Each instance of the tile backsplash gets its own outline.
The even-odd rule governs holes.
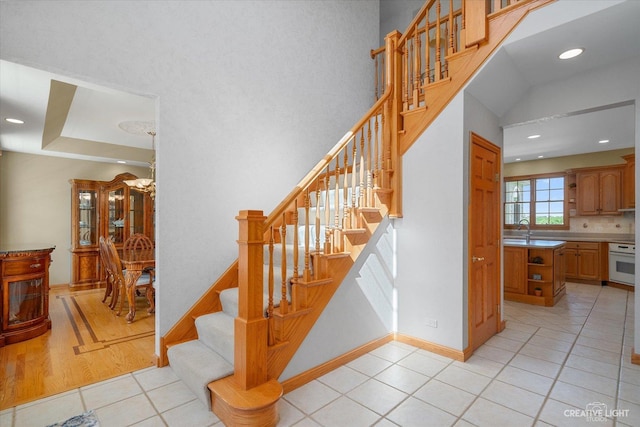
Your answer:
[[[626,212],[619,216],[588,216],[584,217],[574,216],[570,217],[570,232],[581,233],[596,233],[619,234],[635,234],[635,212]]]

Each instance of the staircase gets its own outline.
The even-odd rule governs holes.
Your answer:
[[[376,103],[363,117],[267,217],[260,211],[241,211],[237,218],[239,225],[239,258],[161,340],[160,364],[168,363],[197,396],[228,425],[275,425],[278,419],[276,404],[284,390],[278,379],[379,226],[388,217],[402,217],[402,157],[414,142],[526,14],[552,0],[494,0],[489,12],[484,1],[462,0],[460,9],[454,9],[453,1],[429,0],[402,35],[396,31],[388,35],[383,48],[372,51],[376,72]]]

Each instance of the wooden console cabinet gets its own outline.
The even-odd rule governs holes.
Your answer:
[[[33,245],[7,246],[1,245],[0,250],[1,294],[0,305],[0,347],[33,338],[43,334],[52,327],[49,317],[49,276],[48,271],[51,260],[51,253],[56,247],[49,245]]]
[[[505,244],[503,253],[504,261],[504,299],[537,305],[552,306],[565,294],[565,251],[564,242],[533,242],[529,244],[523,241],[512,244]],[[541,295],[536,295],[536,288],[541,289]]]
[[[111,182],[74,179],[69,181],[72,187],[71,230],[71,262],[72,266],[70,288],[93,287],[104,285],[105,273],[100,262],[98,241],[100,236],[111,236],[118,249],[131,234],[142,233],[154,240],[154,225],[153,221],[154,211],[153,201],[148,194],[136,191],[125,185],[124,180],[136,179],[135,175],[124,173],[116,176]]]

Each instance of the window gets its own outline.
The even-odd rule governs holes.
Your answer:
[[[546,176],[508,178],[505,183],[505,193],[504,222],[506,228],[516,228],[522,223],[529,223],[531,228],[545,229],[560,228],[568,228],[568,221],[565,192],[565,180],[564,175],[544,175]]]

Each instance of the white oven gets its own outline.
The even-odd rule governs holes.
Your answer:
[[[635,284],[635,244],[613,243],[609,243],[609,280],[613,282],[634,286]]]

